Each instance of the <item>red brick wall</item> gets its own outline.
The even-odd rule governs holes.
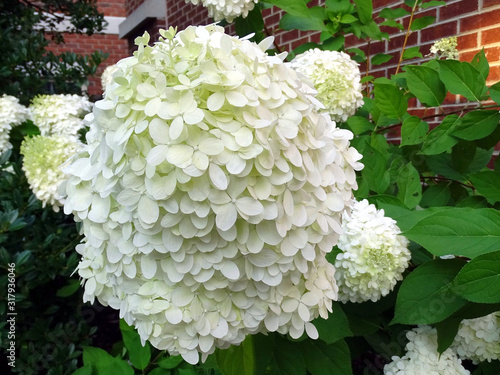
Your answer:
[[[191,3],[186,3],[185,0],[166,0],[167,4],[167,27],[176,27],[180,30],[184,29],[190,25],[204,25],[213,22],[209,17],[206,8],[200,5],[195,6]]]
[[[107,16],[121,17],[125,17],[127,14],[127,10],[125,0],[100,0],[97,2],[98,10],[103,13]]]

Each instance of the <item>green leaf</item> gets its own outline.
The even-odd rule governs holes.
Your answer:
[[[347,50],[350,53],[357,55],[361,60],[362,61],[366,60],[366,55],[364,51],[358,48],[351,48]],[[356,61],[360,62],[357,60],[356,60]],[[353,58],[354,60],[354,57]]]
[[[355,5],[356,3],[356,7],[360,19],[363,24],[368,24],[371,20],[372,22],[373,13],[373,7],[372,0],[354,0]]]
[[[134,375],[134,370],[128,363],[121,359],[116,357],[112,356],[102,349],[94,347],[83,347],[83,361],[84,365],[91,365],[93,373],[100,375],[113,375],[117,374],[124,375]]]
[[[335,13],[348,13],[352,9],[351,6],[352,5],[349,0],[326,0],[325,2],[325,6],[328,11]]]
[[[500,104],[500,82],[498,82],[490,87],[489,89],[489,93],[491,97],[491,99],[497,103],[498,104]]]
[[[341,23],[346,24],[350,24],[358,21],[358,18],[357,18],[350,14],[345,14],[341,17],[340,22]]]
[[[498,246],[500,242],[500,211],[492,209],[450,208],[444,211],[439,211],[432,214],[419,221],[411,228],[402,234],[421,245],[434,255],[439,256],[451,254],[472,258],[484,254],[498,250]]]
[[[447,349],[451,346],[458,331],[461,319],[457,318],[450,318],[436,324],[435,327],[437,331],[438,353],[441,354]]]
[[[461,140],[452,148],[452,164],[458,172],[465,174],[468,171],[476,153],[477,149],[476,145],[473,142]]]
[[[397,196],[407,207],[411,209],[416,207],[421,200],[422,190],[419,173],[411,163],[409,163],[404,167],[402,168],[399,174],[397,182],[398,191]]]
[[[158,367],[149,372],[148,371],[148,375],[171,375],[172,373],[171,371],[163,369],[164,368]]]
[[[483,171],[469,176],[470,180],[474,186],[480,194],[487,198],[490,203],[494,203],[500,201],[500,172],[496,171]]]
[[[272,359],[270,373],[274,375],[306,375],[306,363],[300,347],[301,344],[288,341],[287,339],[276,335],[276,343],[274,351],[272,353],[273,357]],[[235,373],[235,375],[239,375],[241,373]]]
[[[324,50],[337,51],[339,51],[343,46],[345,42],[345,37],[342,35],[337,35],[337,36],[330,38],[326,39],[322,44],[320,48]]]
[[[274,336],[254,335],[248,335],[240,346],[231,345],[228,349],[216,351],[216,357],[219,368],[224,375],[255,375],[264,373],[271,360],[274,347]]]
[[[453,60],[438,60],[438,71],[440,78],[448,90],[453,94],[459,94],[472,101],[480,101],[487,91],[484,78],[480,72],[471,64],[466,62],[461,62]]]
[[[380,26],[385,26],[392,27],[396,28],[400,30],[404,30],[406,28],[402,24],[392,19],[387,19],[389,20],[386,20],[381,23],[380,22]]]
[[[433,155],[442,153],[451,149],[458,141],[455,137],[452,136],[452,135],[456,128],[462,122],[458,115],[449,115],[443,120],[441,124],[434,128],[427,136],[422,147],[421,153],[425,155]]]
[[[392,118],[397,119],[401,118],[407,109],[407,102],[404,97],[402,91],[395,86],[388,84],[374,83],[374,89],[375,103],[380,109],[388,118]]]
[[[362,176],[367,180],[370,189],[380,194],[384,192],[390,184],[390,177],[387,168],[387,161],[383,155],[377,150],[369,145],[366,145],[362,153],[363,157],[362,161],[365,166],[362,171]]]
[[[403,60],[407,60],[415,58],[422,58],[423,56],[421,52],[420,51],[420,47],[416,46],[414,47],[406,48],[403,53]]]
[[[167,358],[163,359],[158,362],[158,366],[159,366],[164,369],[172,369],[176,368],[180,364],[184,362],[183,358],[179,355],[175,356],[171,356]]]
[[[307,365],[307,369],[311,375],[329,375],[333,374],[338,375],[352,375],[351,358],[348,345],[343,341],[339,341],[334,344],[328,345],[318,340],[308,340],[303,342],[301,350],[302,349],[305,355]]]
[[[352,132],[357,135],[359,135],[363,133],[368,131],[372,131],[374,128],[374,124],[364,117],[358,116],[352,116],[347,120],[347,124]]]
[[[450,183],[444,182],[440,182],[440,183],[433,185],[426,189],[422,196],[422,199],[420,203],[421,206],[424,207],[445,206],[449,201],[451,197],[450,189],[449,187]]]
[[[427,133],[429,129],[429,126],[427,122],[423,121],[417,116],[410,116],[404,120],[401,129],[401,146],[414,145],[422,143],[425,139]]]
[[[446,95],[447,91],[444,84],[440,81],[439,74],[434,70],[425,66],[406,66],[406,76],[408,87],[412,93],[423,103],[432,107],[441,105]]]
[[[80,287],[80,280],[70,279],[67,285],[61,288],[57,291],[56,296],[61,297],[67,297],[73,295]]]
[[[434,0],[420,4],[420,8],[425,9],[429,8],[429,7],[445,5],[446,7],[446,1],[438,0]]]
[[[485,53],[484,48],[474,56],[471,62],[471,63],[482,75],[485,80],[487,80],[489,73],[490,67],[489,69],[489,64],[485,55]]]
[[[309,16],[289,14],[287,12],[281,19],[279,23],[280,28],[284,30],[293,30],[293,29],[305,31],[314,30],[319,31],[323,31],[327,30],[323,19]]]
[[[477,110],[468,113],[463,117],[460,125],[456,127],[453,133],[453,136],[466,140],[475,140],[484,138],[492,134],[499,125],[500,121],[500,114],[498,110]]]
[[[92,375],[92,366],[88,365],[82,366],[84,367],[79,368],[72,373],[72,375]]]
[[[247,18],[239,17],[235,19],[235,30],[238,36],[243,36],[248,35],[252,33],[263,34],[262,31],[264,27],[264,22],[261,11],[258,7],[254,7],[254,9],[249,12]],[[126,81],[125,85],[128,85],[128,81]],[[264,36],[261,34],[261,38]]]
[[[458,259],[445,260],[437,259],[426,263],[418,267],[404,279],[398,292],[395,310],[395,315],[391,324],[399,323],[404,324],[428,324],[437,323],[445,319],[467,303],[466,301],[452,292],[451,287],[451,283],[466,262]]]
[[[306,3],[302,0],[266,0],[266,2],[275,5],[279,8],[283,10],[287,13],[291,15],[302,17],[310,13],[306,5]]]
[[[431,16],[424,16],[419,18],[413,19],[410,29],[413,31],[421,30],[434,23],[435,19],[435,17]]]
[[[333,302],[332,309],[333,311],[329,315],[328,319],[317,318],[313,322],[319,333],[319,338],[328,344],[332,344],[346,337],[351,337],[352,335],[346,315],[340,306],[338,302]]]
[[[385,8],[379,12],[379,17],[383,18],[392,19],[401,18],[405,16],[410,14],[410,12],[403,8],[395,8],[393,9],[389,8]]]
[[[476,257],[466,264],[456,277],[453,283],[453,291],[465,299],[477,303],[500,303],[500,251],[497,251]],[[497,247],[500,249],[500,242]]]
[[[385,63],[391,60],[393,57],[392,55],[381,53],[379,53],[374,56],[373,56],[371,60],[371,64],[375,66],[376,65],[380,65]]]
[[[140,370],[145,369],[149,363],[151,358],[151,351],[149,342],[146,342],[144,347],[142,344],[138,333],[135,328],[129,326],[122,318],[120,321],[120,328],[125,346],[129,355],[129,358],[133,366]]]

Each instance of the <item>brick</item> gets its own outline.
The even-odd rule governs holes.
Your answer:
[[[457,37],[457,48],[459,51],[478,47],[478,33],[474,33],[466,35],[461,35]]]
[[[497,0],[483,0],[483,8],[486,8],[491,7],[497,5],[499,5],[499,1]]]
[[[445,6],[439,7],[439,16],[438,20],[439,22],[451,19],[452,18],[456,18],[472,12],[477,12],[478,8],[478,0],[464,0]]]
[[[500,27],[496,27],[496,28],[485,30],[481,32],[481,40],[480,45],[483,46],[490,44],[498,44],[500,41]]]
[[[500,66],[490,66],[490,72],[487,81],[490,84],[495,83],[500,81]]]
[[[405,35],[401,35],[396,37],[391,37],[388,43],[388,51],[401,50],[402,47],[405,39]],[[418,40],[418,34],[416,33],[412,33],[409,37],[407,42],[407,46],[412,46],[417,44]]]
[[[441,23],[431,27],[429,27],[420,31],[421,42],[434,41],[438,40],[444,37],[455,36],[457,35],[457,21],[453,21],[445,23]]]
[[[500,17],[500,8],[492,11],[483,13],[465,18],[460,20],[460,31],[461,33],[487,27],[492,26],[497,24]]]

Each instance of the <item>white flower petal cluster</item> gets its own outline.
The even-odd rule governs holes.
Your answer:
[[[363,105],[362,86],[360,82],[360,73],[358,64],[347,54],[343,52],[331,51],[323,51],[316,48],[307,51],[295,57],[291,63],[292,68],[309,78],[318,92],[317,98],[323,105],[325,109],[332,117],[333,121],[344,122],[356,112],[357,108]]]
[[[486,361],[498,360],[500,357],[500,336],[499,313],[493,313],[480,318],[463,320],[453,344],[453,347],[461,358],[471,360],[475,363]]]
[[[72,176],[66,184],[67,198],[65,210],[83,223],[84,241],[76,250],[83,256],[78,270],[85,283],[85,300],[92,302],[96,296],[102,304],[118,309],[127,322],[136,326],[142,339],[194,363],[219,348],[241,343],[247,334],[275,331],[297,338],[305,332],[313,338],[318,335],[310,321],[319,315],[325,317],[337,295],[333,266],[324,259],[341,233],[341,214],[352,198],[352,189],[357,188],[355,170],[361,169],[360,154],[348,145],[353,133],[337,128],[328,117],[317,112],[312,101],[313,88],[305,85],[283,61],[284,56],[269,56],[264,52],[273,41],[269,39],[257,45],[248,40],[227,36],[221,26],[187,27],[176,35],[173,29],[160,31],[163,38],[153,47],[147,46],[149,35],[137,39],[138,49],[134,56],[120,61],[112,84],[107,87],[104,100],[96,103],[87,135],[88,147],[67,170]]]
[[[13,126],[16,126],[27,120],[29,117],[28,109],[19,102],[18,98],[5,94],[0,97],[0,154],[13,147],[9,141],[9,133]]]
[[[336,270],[335,276],[339,289],[339,300],[343,302],[362,302],[370,300],[375,302],[390,292],[398,281],[403,279],[402,274],[409,264],[411,254],[407,248],[408,240],[401,233],[394,220],[385,216],[383,210],[379,210],[365,199],[353,205],[351,213],[344,212],[342,226],[343,231],[337,245],[342,252],[338,254],[334,265]]]
[[[76,154],[81,145],[73,140],[63,136],[43,136],[39,135],[31,138],[26,138],[21,145],[20,151],[23,156],[23,168],[29,184],[33,192],[39,200],[41,200],[44,208],[48,203],[57,213],[64,204],[64,198],[60,195],[58,190],[63,181],[68,178],[60,168],[68,159]]]
[[[249,12],[253,9],[258,0],[186,0],[187,3],[191,3],[197,5],[201,2],[202,5],[207,8],[210,17],[213,17],[215,21],[219,21],[225,19],[229,22],[232,22],[236,17],[242,16],[243,18],[247,17]]]
[[[461,361],[452,349],[448,349],[440,355],[437,350],[437,330],[428,326],[422,326],[412,330],[407,333],[407,337],[409,341],[405,348],[407,351],[403,357],[394,356],[391,363],[387,364],[384,368],[384,375],[467,375],[471,373],[463,367]]]
[[[34,98],[29,108],[33,122],[40,130],[41,134],[45,136],[58,135],[69,137],[76,141],[78,138],[78,131],[84,127],[83,116],[91,111],[92,105],[86,97],[76,95],[62,94],[60,95],[40,95]]]
[[[106,87],[113,82],[113,75],[118,69],[118,68],[115,63],[106,67],[101,76],[101,80],[102,90],[105,91]]]
[[[459,53],[457,49],[457,37],[449,37],[447,38],[443,38],[433,44],[430,49],[430,52],[438,57],[442,57],[446,59],[459,60]]]

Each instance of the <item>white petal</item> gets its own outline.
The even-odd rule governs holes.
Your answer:
[[[174,119],[170,125],[169,134],[171,140],[175,140],[179,138],[180,134],[181,135],[184,128],[184,123],[183,118],[180,116]]]
[[[250,216],[255,216],[259,215],[263,212],[264,208],[260,202],[250,197],[241,197],[243,198],[238,198],[235,203],[239,211],[244,214]]]
[[[211,163],[209,167],[209,175],[213,185],[218,189],[220,190],[224,190],[227,188],[229,181],[226,175],[223,171],[218,165]]]
[[[190,112],[183,115],[184,121],[188,124],[192,125],[196,124],[200,122],[204,119],[204,112],[200,108],[196,108],[195,110]]]
[[[266,243],[273,246],[278,244],[282,241],[282,237],[278,233],[276,227],[276,223],[273,221],[267,221],[259,223],[256,227],[258,236]]]
[[[306,324],[305,322],[305,329],[308,336],[312,339],[317,339],[319,338],[319,334],[317,329],[316,328],[311,322],[307,322]]]
[[[217,111],[223,106],[225,101],[225,97],[223,92],[215,92],[217,93],[213,93],[208,99],[207,102],[207,106],[210,111]]]
[[[141,258],[141,270],[143,274],[146,279],[151,279],[155,276],[157,269],[157,264],[155,260],[151,257],[147,255],[143,255]]]
[[[166,160],[166,155],[168,148],[168,146],[164,145],[160,145],[153,147],[148,154],[146,160],[150,165],[156,166],[160,164]]]
[[[191,160],[193,153],[193,148],[187,145],[173,145],[168,149],[167,154],[167,161],[172,164],[180,168],[184,168],[191,164]]]
[[[171,305],[165,312],[165,316],[168,322],[172,324],[177,324],[181,322],[183,317],[182,311],[177,307]]]
[[[203,140],[202,140],[198,146],[199,150],[204,153],[208,155],[216,155],[221,153],[224,149],[224,145],[222,141],[220,139],[216,138],[208,138]]]
[[[225,96],[226,96],[227,101],[232,105],[236,107],[243,107],[248,104],[248,99],[242,94],[236,91],[228,91]]]
[[[235,263],[226,260],[220,270],[223,275],[230,280],[234,281],[239,279],[240,276],[240,272],[238,268]]]
[[[226,231],[233,227],[236,221],[237,217],[237,211],[235,205],[231,204],[227,204],[218,209],[216,217],[216,223],[217,227],[223,231]]]
[[[151,224],[155,223],[159,217],[159,207],[157,203],[145,195],[143,195],[139,201],[138,208],[138,213],[139,217],[144,223]]]

